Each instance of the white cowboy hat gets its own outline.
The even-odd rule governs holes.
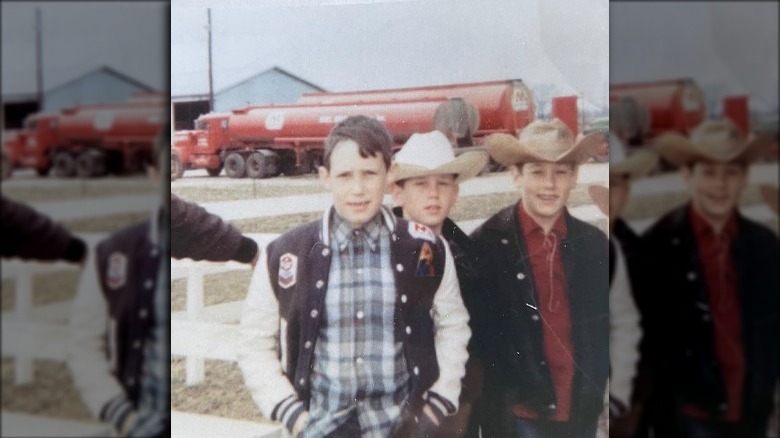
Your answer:
[[[658,155],[653,151],[647,148],[638,149],[632,153],[628,154],[627,148],[617,135],[610,131],[608,134],[609,154],[609,174],[623,174],[628,176],[629,180],[639,179],[644,177],[654,170],[658,163],[659,159]]]
[[[537,120],[526,126],[520,134],[519,139],[511,135],[499,133],[490,135],[486,138],[484,143],[493,159],[500,164],[507,166],[528,162],[560,162],[580,164],[590,158],[595,147],[599,145],[604,139],[604,132],[595,132],[584,136],[579,142],[575,142],[575,138],[571,131],[565,123],[556,118],[550,121]]]
[[[426,133],[414,133],[399,151],[395,154],[391,168],[391,183],[415,177],[443,174],[455,174],[457,183],[478,175],[486,165],[489,159],[488,154],[482,151],[475,151],[462,154],[456,158],[452,145],[445,135],[439,131],[433,131]]]
[[[691,132],[690,139],[678,133],[664,133],[655,140],[656,147],[661,156],[671,164],[680,167],[699,160],[725,163],[734,162],[750,163],[762,155],[773,139],[772,135],[766,134],[758,135],[750,141],[746,141],[742,133],[735,123],[727,119],[722,120],[708,120],[701,123]]]

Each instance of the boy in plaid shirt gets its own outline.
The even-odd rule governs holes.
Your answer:
[[[447,243],[426,226],[397,218],[381,204],[387,184],[392,139],[384,126],[372,118],[360,116],[348,118],[334,127],[325,144],[324,166],[320,168],[320,177],[333,194],[333,206],[324,212],[323,219],[292,230],[269,244],[253,275],[241,324],[244,348],[239,352],[239,363],[252,396],[264,415],[283,424],[296,437],[352,436],[383,437],[427,436],[433,433],[445,416],[455,414],[467,357],[466,345],[469,339],[468,315],[461,298],[455,268]],[[416,270],[423,253],[430,254],[431,270]]]

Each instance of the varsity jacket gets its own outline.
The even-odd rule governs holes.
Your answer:
[[[658,377],[655,385],[660,397],[668,397],[659,403],[670,408],[677,407],[671,416],[679,416],[679,406],[683,404],[694,405],[716,417],[726,409],[725,388],[716,355],[714,333],[706,280],[700,260],[690,217],[690,203],[670,212],[658,220],[642,237],[650,258],[653,262],[653,286],[659,295],[656,307],[665,314],[652,329],[663,342],[657,354]],[[738,233],[731,246],[740,303],[746,373],[743,391],[743,421],[765,421],[773,405],[773,394],[780,370],[780,359],[777,335],[780,331],[780,298],[777,272],[778,260],[778,238],[772,231],[746,218],[737,212]],[[679,418],[667,418],[669,427],[679,423]]]
[[[331,259],[329,228],[330,208],[321,220],[301,226],[274,240],[262,254],[251,281],[241,321],[242,346],[238,359],[247,385],[262,414],[270,419],[283,422],[290,430],[303,409],[308,409],[310,397],[310,377],[328,283],[328,276]],[[384,206],[381,213],[391,233],[391,258],[396,284],[395,337],[403,346],[403,352],[411,379],[410,396],[405,402],[407,408],[418,415],[428,398],[429,390],[443,400],[449,415],[457,410],[461,379],[465,373],[466,348],[470,335],[467,312],[461,298],[453,261],[448,246],[427,227],[394,217]],[[421,245],[426,242],[433,244],[435,277],[415,276]],[[299,406],[279,408],[279,404],[293,395]]]
[[[517,205],[513,204],[501,210],[471,234],[481,258],[485,315],[477,319],[481,324],[474,330],[479,339],[477,352],[482,356],[485,367],[485,393],[482,399],[483,411],[489,413],[483,420],[483,436],[514,436],[516,432],[512,406],[521,404],[537,411],[542,419],[552,414],[556,408],[555,394],[543,347],[542,330],[530,258],[517,213]],[[609,369],[609,335],[608,242],[604,233],[597,228],[573,217],[565,210],[567,237],[559,243],[566,279],[570,309],[571,337],[575,367],[570,419],[574,421],[595,421],[602,410]]]
[[[137,407],[140,396],[140,383],[143,366],[144,345],[155,322],[153,299],[156,284],[159,253],[157,242],[156,221],[146,221],[118,231],[99,243],[94,252],[90,252],[73,305],[70,323],[74,341],[68,361],[74,381],[91,413],[97,418],[113,422],[118,428],[126,415]]]

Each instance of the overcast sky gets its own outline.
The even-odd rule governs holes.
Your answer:
[[[751,107],[758,110],[778,109],[778,2],[736,2],[648,3],[616,2],[610,6],[610,82],[614,83],[673,78],[691,77],[701,85],[724,94],[750,94]]]
[[[608,91],[608,3],[602,0],[587,0],[574,3],[566,0],[481,1],[437,0],[349,4],[316,4],[312,1],[298,1],[296,6],[277,6],[279,2],[267,2],[265,7],[248,9],[245,2],[235,0],[227,2],[174,0],[172,4],[171,37],[171,94],[182,95],[207,92],[207,22],[206,5],[212,4],[214,85],[217,91],[275,65],[331,91],[400,87],[521,78],[531,86],[550,83],[561,93],[580,93],[596,104],[606,104]]]
[[[169,72],[169,9],[166,3],[144,2],[50,2],[2,2],[2,94],[32,93],[35,89],[35,8],[40,7],[42,16],[44,89],[49,89],[101,66],[107,65],[157,90],[168,90]]]

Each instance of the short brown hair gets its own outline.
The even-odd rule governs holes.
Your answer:
[[[393,143],[392,137],[387,129],[382,123],[375,119],[363,115],[349,117],[337,124],[330,132],[324,144],[324,151],[323,164],[326,169],[330,170],[330,159],[333,149],[341,142],[347,140],[351,140],[358,144],[360,157],[366,158],[380,154],[383,159],[386,168],[390,168],[391,150]]]

